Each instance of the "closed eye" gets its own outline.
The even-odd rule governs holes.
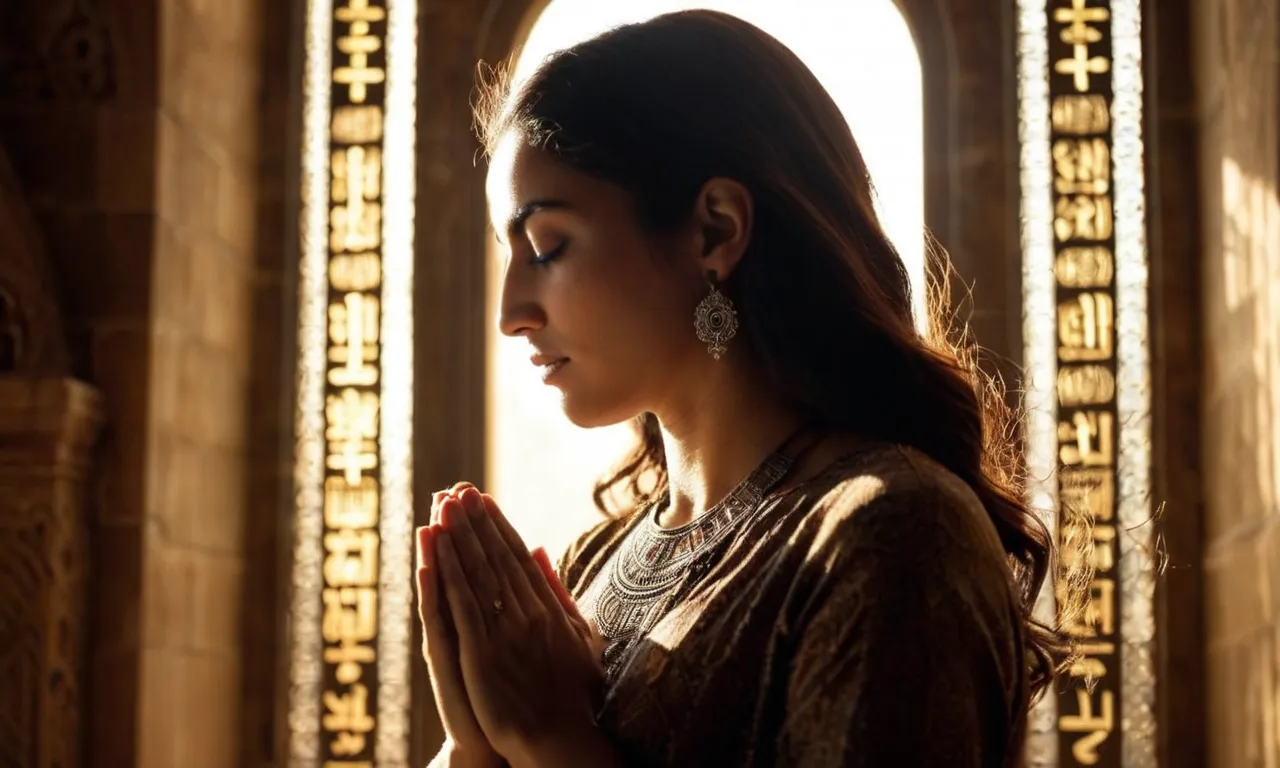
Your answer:
[[[550,251],[540,254],[535,253],[531,261],[532,264],[541,266],[550,263],[562,255],[568,243],[566,240],[561,245]]]

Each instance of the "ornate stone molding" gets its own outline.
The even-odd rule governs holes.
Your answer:
[[[79,754],[85,599],[87,520],[85,494],[91,451],[100,421],[100,401],[97,391],[84,383],[64,378],[37,379],[0,376],[0,681],[0,765],[28,765],[38,768],[80,765]]]

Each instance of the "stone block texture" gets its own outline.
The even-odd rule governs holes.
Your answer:
[[[1275,765],[1280,759],[1280,735],[1275,727],[1280,690],[1280,467],[1280,165],[1280,4],[1275,0],[1198,0],[1192,3],[1201,196],[1202,248],[1203,391],[1201,459],[1204,472],[1205,526],[1208,764],[1227,768]]]

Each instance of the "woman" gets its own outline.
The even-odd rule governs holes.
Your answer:
[[[639,417],[641,446],[595,494],[610,516],[572,545],[556,572],[541,552],[529,553],[492,499],[466,483],[434,496],[432,525],[420,531],[420,606],[436,699],[449,737],[437,765],[598,765],[1010,766],[1019,765],[1029,702],[1053,677],[1060,649],[1054,632],[1033,622],[1031,606],[1046,575],[1051,540],[1024,504],[1000,397],[938,329],[923,339],[914,328],[907,274],[876,218],[866,166],[836,105],[792,52],[753,26],[727,15],[697,10],[622,27],[552,57],[515,93],[497,92],[480,109],[493,223],[507,254],[499,321],[504,334],[526,337],[547,384],[559,388],[567,417],[587,428]]]

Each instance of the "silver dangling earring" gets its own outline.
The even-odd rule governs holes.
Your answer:
[[[727,343],[735,336],[738,329],[737,315],[732,302],[719,288],[719,281],[716,272],[710,270],[707,274],[710,292],[698,305],[695,312],[695,328],[698,339],[708,345],[708,352],[718,361],[727,350]]]

